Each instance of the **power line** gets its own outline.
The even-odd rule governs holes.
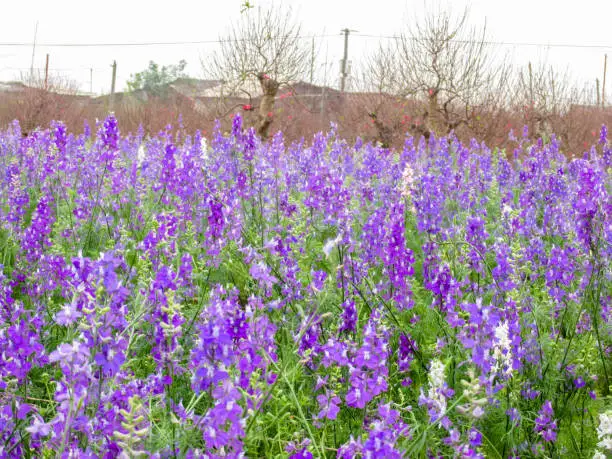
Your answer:
[[[481,43],[490,45],[509,46],[525,46],[549,48],[572,48],[595,49],[612,49],[612,44],[608,45],[584,44],[562,43],[549,43],[527,42],[490,41],[484,40],[485,41],[475,40],[450,40],[451,42],[460,43]],[[353,36],[366,38],[389,39],[393,39],[397,40],[402,37],[395,35],[384,35],[362,34],[357,33]],[[422,40],[419,37],[409,36],[408,40]]]
[[[188,41],[153,42],[135,42],[113,43],[37,43],[37,47],[118,47],[141,46],[164,46],[187,45],[210,44],[216,44],[230,42],[241,42],[249,40],[248,39],[220,39],[210,40]],[[27,47],[32,46],[32,42],[0,42],[0,46],[11,47]],[[322,34],[320,35],[306,35],[296,37],[299,39],[304,39],[321,38],[334,37],[337,35],[329,34]],[[270,37],[269,40],[278,40],[286,37]]]
[[[49,68],[49,71],[78,71],[76,70],[88,71],[92,70],[97,72],[106,71],[108,70],[104,68],[88,67],[68,67],[64,68]],[[32,70],[37,71],[43,71],[45,67],[35,67],[31,68],[17,67],[1,67],[0,71],[10,71],[8,70],[17,71],[28,71]]]
[[[70,47],[74,48],[85,47],[135,47],[158,46],[203,45],[201,44],[217,44],[229,42],[239,42],[248,40],[246,39],[214,39],[212,40],[180,41],[137,42],[99,43],[68,43],[64,42],[52,43],[36,43],[36,47]],[[505,46],[555,48],[598,49],[612,49],[612,44],[595,44],[561,43],[523,42],[501,41],[497,41],[455,40],[451,41],[458,43],[481,43],[491,45]],[[400,39],[401,37],[397,35],[380,35],[360,33],[353,33],[355,37],[378,39]],[[32,46],[33,42],[0,42],[0,46],[7,47],[28,47]],[[296,38],[305,39],[338,37],[334,34],[322,34],[318,35],[304,35]],[[411,40],[419,40],[419,37],[406,37]],[[284,37],[272,37],[271,39],[280,39]]]
[[[37,46],[42,47],[117,47],[140,46],[155,46],[178,45],[201,44],[219,43],[224,40],[204,40],[202,41],[186,41],[164,42],[141,42],[119,43],[38,43]],[[32,45],[32,43],[24,42],[7,42],[3,43],[0,43],[0,46],[11,47],[28,47]]]

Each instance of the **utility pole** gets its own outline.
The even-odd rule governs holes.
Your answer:
[[[90,68],[90,95],[93,94],[93,68]]]
[[[38,21],[37,21],[35,26],[35,30],[33,43],[32,56],[31,60],[30,77],[30,84],[32,83],[33,79],[34,62],[37,33],[38,25]]]
[[[344,35],[344,51],[343,58],[341,62],[341,82],[340,89],[343,93],[345,90],[346,79],[348,75],[348,39],[349,35],[352,30],[346,28],[341,31]]]
[[[604,70],[603,74],[602,91],[602,108],[605,107],[606,100],[606,84],[607,64],[607,54],[605,54],[604,59]]]
[[[310,74],[310,83],[312,86],[313,82],[314,71],[315,59],[315,40],[313,36],[312,41],[311,57]]]
[[[49,54],[46,54],[45,74],[44,87],[45,91],[49,90],[48,89],[48,80],[49,62]]]
[[[112,66],[112,77],[111,88],[110,103],[110,107],[112,111],[114,104],[115,85],[116,81],[116,74],[117,64],[115,60],[114,59]]]

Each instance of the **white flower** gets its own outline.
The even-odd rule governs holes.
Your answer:
[[[593,459],[606,459],[606,455],[600,452],[601,451],[596,451],[593,457]]]
[[[605,438],[597,444],[598,446],[607,450],[612,451],[612,437],[607,437]]]
[[[204,160],[208,159],[208,149],[207,138],[202,136],[200,144],[201,148],[201,158]]]
[[[599,414],[600,425],[597,428],[598,437],[600,441],[597,445],[600,447],[610,451],[612,451],[612,411],[607,411],[609,412]]]
[[[142,163],[145,157],[145,150],[143,145],[141,144],[139,147],[137,155],[137,163],[139,167]]]
[[[445,365],[438,359],[434,359],[431,364],[429,375],[429,380],[432,387],[440,388],[444,386],[445,380]]]
[[[446,412],[447,401],[442,390],[444,389],[445,383],[445,365],[438,359],[434,359],[431,363],[430,371],[428,377],[430,385],[428,392],[428,398],[433,401],[440,415]]]
[[[323,251],[328,259],[332,251],[337,245],[340,241],[341,239],[340,235],[337,235],[335,239],[331,239],[326,242],[323,248]]]
[[[467,374],[469,379],[460,381],[465,388],[463,392],[463,396],[466,400],[465,404],[457,406],[457,411],[463,415],[470,416],[476,419],[482,417],[485,413],[483,406],[488,403],[486,397],[483,397],[483,389],[478,378],[475,373],[474,368],[469,368]]]
[[[599,414],[600,421],[600,425],[597,429],[598,435],[601,440],[604,436],[608,436],[612,435],[612,415],[611,411],[606,413]]]
[[[511,342],[509,338],[509,329],[507,321],[505,321],[498,325],[495,330],[495,334],[496,342],[493,349],[493,356],[495,360],[494,371],[497,372],[504,370],[506,376],[510,377],[512,373],[512,365]]]
[[[411,189],[413,185],[414,181],[414,172],[410,165],[406,164],[402,175],[401,190],[401,195],[407,198],[411,197]]]

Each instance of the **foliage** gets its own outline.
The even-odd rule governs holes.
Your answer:
[[[157,94],[161,93],[165,86],[179,78],[184,78],[187,76],[184,72],[187,62],[181,59],[178,64],[159,67],[159,65],[153,61],[150,61],[148,68],[135,74],[132,74],[127,82],[127,90],[131,92],[139,90],[143,90]]]
[[[600,457],[610,452],[610,426],[612,211],[610,205],[612,154],[605,127],[587,157],[568,162],[554,136],[548,144],[517,138],[512,158],[476,142],[464,146],[455,137],[408,140],[402,150],[394,151],[359,142],[350,146],[333,131],[315,136],[311,145],[285,145],[281,133],[265,144],[236,117],[227,136],[217,131],[211,141],[170,128],[152,137],[120,134],[118,121],[111,115],[92,132],[70,133],[59,121],[24,138],[17,122],[0,134],[0,264],[0,457],[422,457]]]
[[[250,1],[246,0],[245,0],[241,6],[241,13],[243,13],[254,7],[254,6]]]

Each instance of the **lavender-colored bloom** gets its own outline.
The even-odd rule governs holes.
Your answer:
[[[323,289],[325,280],[327,279],[327,273],[324,271],[314,271],[312,274],[313,287],[316,291],[320,291]]]
[[[356,307],[354,301],[350,300],[347,300],[341,305],[343,309],[342,311],[341,318],[342,321],[339,327],[339,332],[346,332],[351,333],[355,332],[357,323],[357,312]]]
[[[269,292],[270,290],[278,280],[271,274],[271,270],[264,262],[259,262],[252,265],[249,271],[250,275],[260,284],[265,291]]]
[[[52,123],[52,127],[54,127],[54,143],[58,151],[59,157],[61,158],[65,157],[66,153],[67,135],[66,127],[63,123],[59,122]]]
[[[289,442],[285,448],[286,453],[291,453],[289,457],[291,459],[312,459],[313,457],[312,453],[307,449],[310,444],[310,440],[306,438],[296,444],[295,442]]]
[[[354,370],[351,374],[352,385],[346,396],[346,402],[348,406],[363,409],[368,402],[372,400],[374,396],[371,392],[364,374],[358,370]]]
[[[305,448],[300,449],[302,450],[297,451],[289,456],[289,459],[311,459],[313,458],[313,454]]]
[[[25,429],[28,432],[33,435],[33,437],[37,439],[41,437],[45,437],[49,435],[51,431],[51,426],[49,423],[45,423],[39,415],[34,415],[33,421],[31,425]]]
[[[550,401],[546,400],[542,406],[535,421],[535,432],[541,436],[545,442],[554,442],[557,437],[557,422],[553,418],[554,415],[552,405]]]
[[[599,140],[599,144],[602,145],[606,145],[607,143],[607,136],[608,130],[606,125],[602,125],[601,127]]]
[[[469,430],[468,436],[470,444],[474,447],[479,447],[482,443],[482,435],[477,429],[473,428]]]
[[[401,419],[397,410],[391,408],[391,403],[381,403],[378,406],[374,420],[367,427],[367,435],[365,439],[361,440],[355,440],[352,436],[349,442],[341,446],[338,451],[337,457],[342,458],[350,458],[354,457],[358,454],[364,457],[380,457],[400,459],[405,456],[405,452],[400,449],[397,444],[402,439],[410,436],[410,432],[408,427]]]
[[[508,156],[474,139],[464,145],[456,136],[407,138],[401,151],[340,139],[335,130],[287,146],[281,132],[265,143],[236,115],[224,136],[219,122],[208,143],[199,132],[188,136],[180,119],[177,129],[121,135],[117,119],[112,115],[96,123],[95,133],[71,134],[62,121],[23,133],[15,121],[0,133],[0,456],[42,456],[50,450],[67,457],[115,457],[140,454],[155,457],[238,457],[273,454],[257,439],[270,408],[286,402],[287,425],[277,438],[294,458],[337,452],[338,457],[482,457],[492,444],[503,443],[508,457],[572,454],[568,433],[582,416],[552,408],[564,404],[563,391],[550,391],[549,379],[578,395],[578,407],[588,413],[601,408],[596,394],[607,387],[603,364],[611,352],[605,336],[612,317],[609,268],[612,255],[611,146],[604,125],[579,159],[568,160],[569,147],[554,136],[534,141],[518,135]],[[610,439],[608,417],[598,425],[584,424],[584,446],[603,452]],[[299,424],[285,377],[290,384],[313,431]],[[175,435],[149,443],[150,421]],[[500,428],[483,430],[505,410],[509,433]],[[414,438],[404,422],[416,420]]]
[[[409,372],[411,363],[414,358],[415,353],[418,349],[418,346],[415,340],[412,339],[409,335],[402,333],[399,338],[398,357],[398,368],[400,372]]]
[[[339,410],[339,406],[338,406],[341,402],[340,398],[332,393],[328,391],[324,394],[317,395],[317,401],[321,410],[317,415],[317,419],[321,419],[326,418],[330,420],[335,420],[338,414]]]
[[[321,365],[326,368],[327,368],[333,365],[347,366],[349,363],[349,350],[347,344],[343,341],[332,338],[329,338],[327,342],[321,346],[320,350],[321,360]]]

